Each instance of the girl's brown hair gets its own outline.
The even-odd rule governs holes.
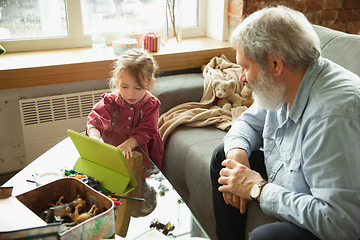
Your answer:
[[[155,74],[158,68],[158,66],[154,58],[151,54],[146,51],[142,49],[130,49],[121,55],[119,59],[115,62],[114,69],[112,72],[112,76],[109,82],[109,86],[112,91],[118,89],[119,85],[119,76],[123,71],[127,71],[134,76],[138,85],[142,88],[151,91],[154,85]]]

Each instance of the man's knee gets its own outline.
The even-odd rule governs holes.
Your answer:
[[[210,171],[211,180],[216,183],[219,177],[219,172],[221,169],[222,168],[221,163],[225,158],[224,154],[223,145],[223,143],[216,148],[214,150],[212,154],[211,160]]]
[[[221,163],[225,158],[224,148],[224,144],[220,144],[219,146],[215,148],[212,154],[212,158],[211,160],[212,162],[216,161],[214,162],[219,162]]]
[[[287,239],[296,240],[300,240],[305,239],[310,240],[314,240],[319,239],[307,230],[288,222],[276,222],[274,223],[266,224],[258,227],[251,232],[249,234],[249,240],[289,240]]]
[[[272,234],[274,230],[271,227],[272,224],[266,224],[256,228],[251,232],[249,234],[249,240],[265,240],[263,239],[270,240],[278,240],[278,234]]]

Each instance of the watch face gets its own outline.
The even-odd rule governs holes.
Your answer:
[[[259,186],[257,186],[256,184],[251,188],[250,195],[252,198],[257,198],[260,193],[260,189]]]

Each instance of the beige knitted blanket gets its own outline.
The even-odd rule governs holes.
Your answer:
[[[200,102],[190,102],[181,104],[174,107],[159,117],[158,125],[162,139],[164,143],[171,132],[178,126],[182,124],[187,126],[196,127],[200,127],[212,125],[222,130],[228,130],[231,126],[232,122],[240,116],[248,107],[243,106],[234,108],[230,111],[219,108],[220,109],[209,109],[213,104],[215,97],[215,93],[212,87],[212,81],[218,79],[227,80],[234,79],[237,84],[235,91],[240,94],[243,87],[243,84],[239,82],[240,70],[240,66],[229,61],[224,54],[220,57],[213,57],[207,65],[203,66],[204,86],[203,94]]]

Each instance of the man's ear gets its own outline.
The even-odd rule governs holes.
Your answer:
[[[268,54],[268,58],[267,58],[269,66],[270,73],[275,77],[276,77],[280,76],[283,71],[284,66],[283,63],[283,62],[280,56],[274,52]]]

